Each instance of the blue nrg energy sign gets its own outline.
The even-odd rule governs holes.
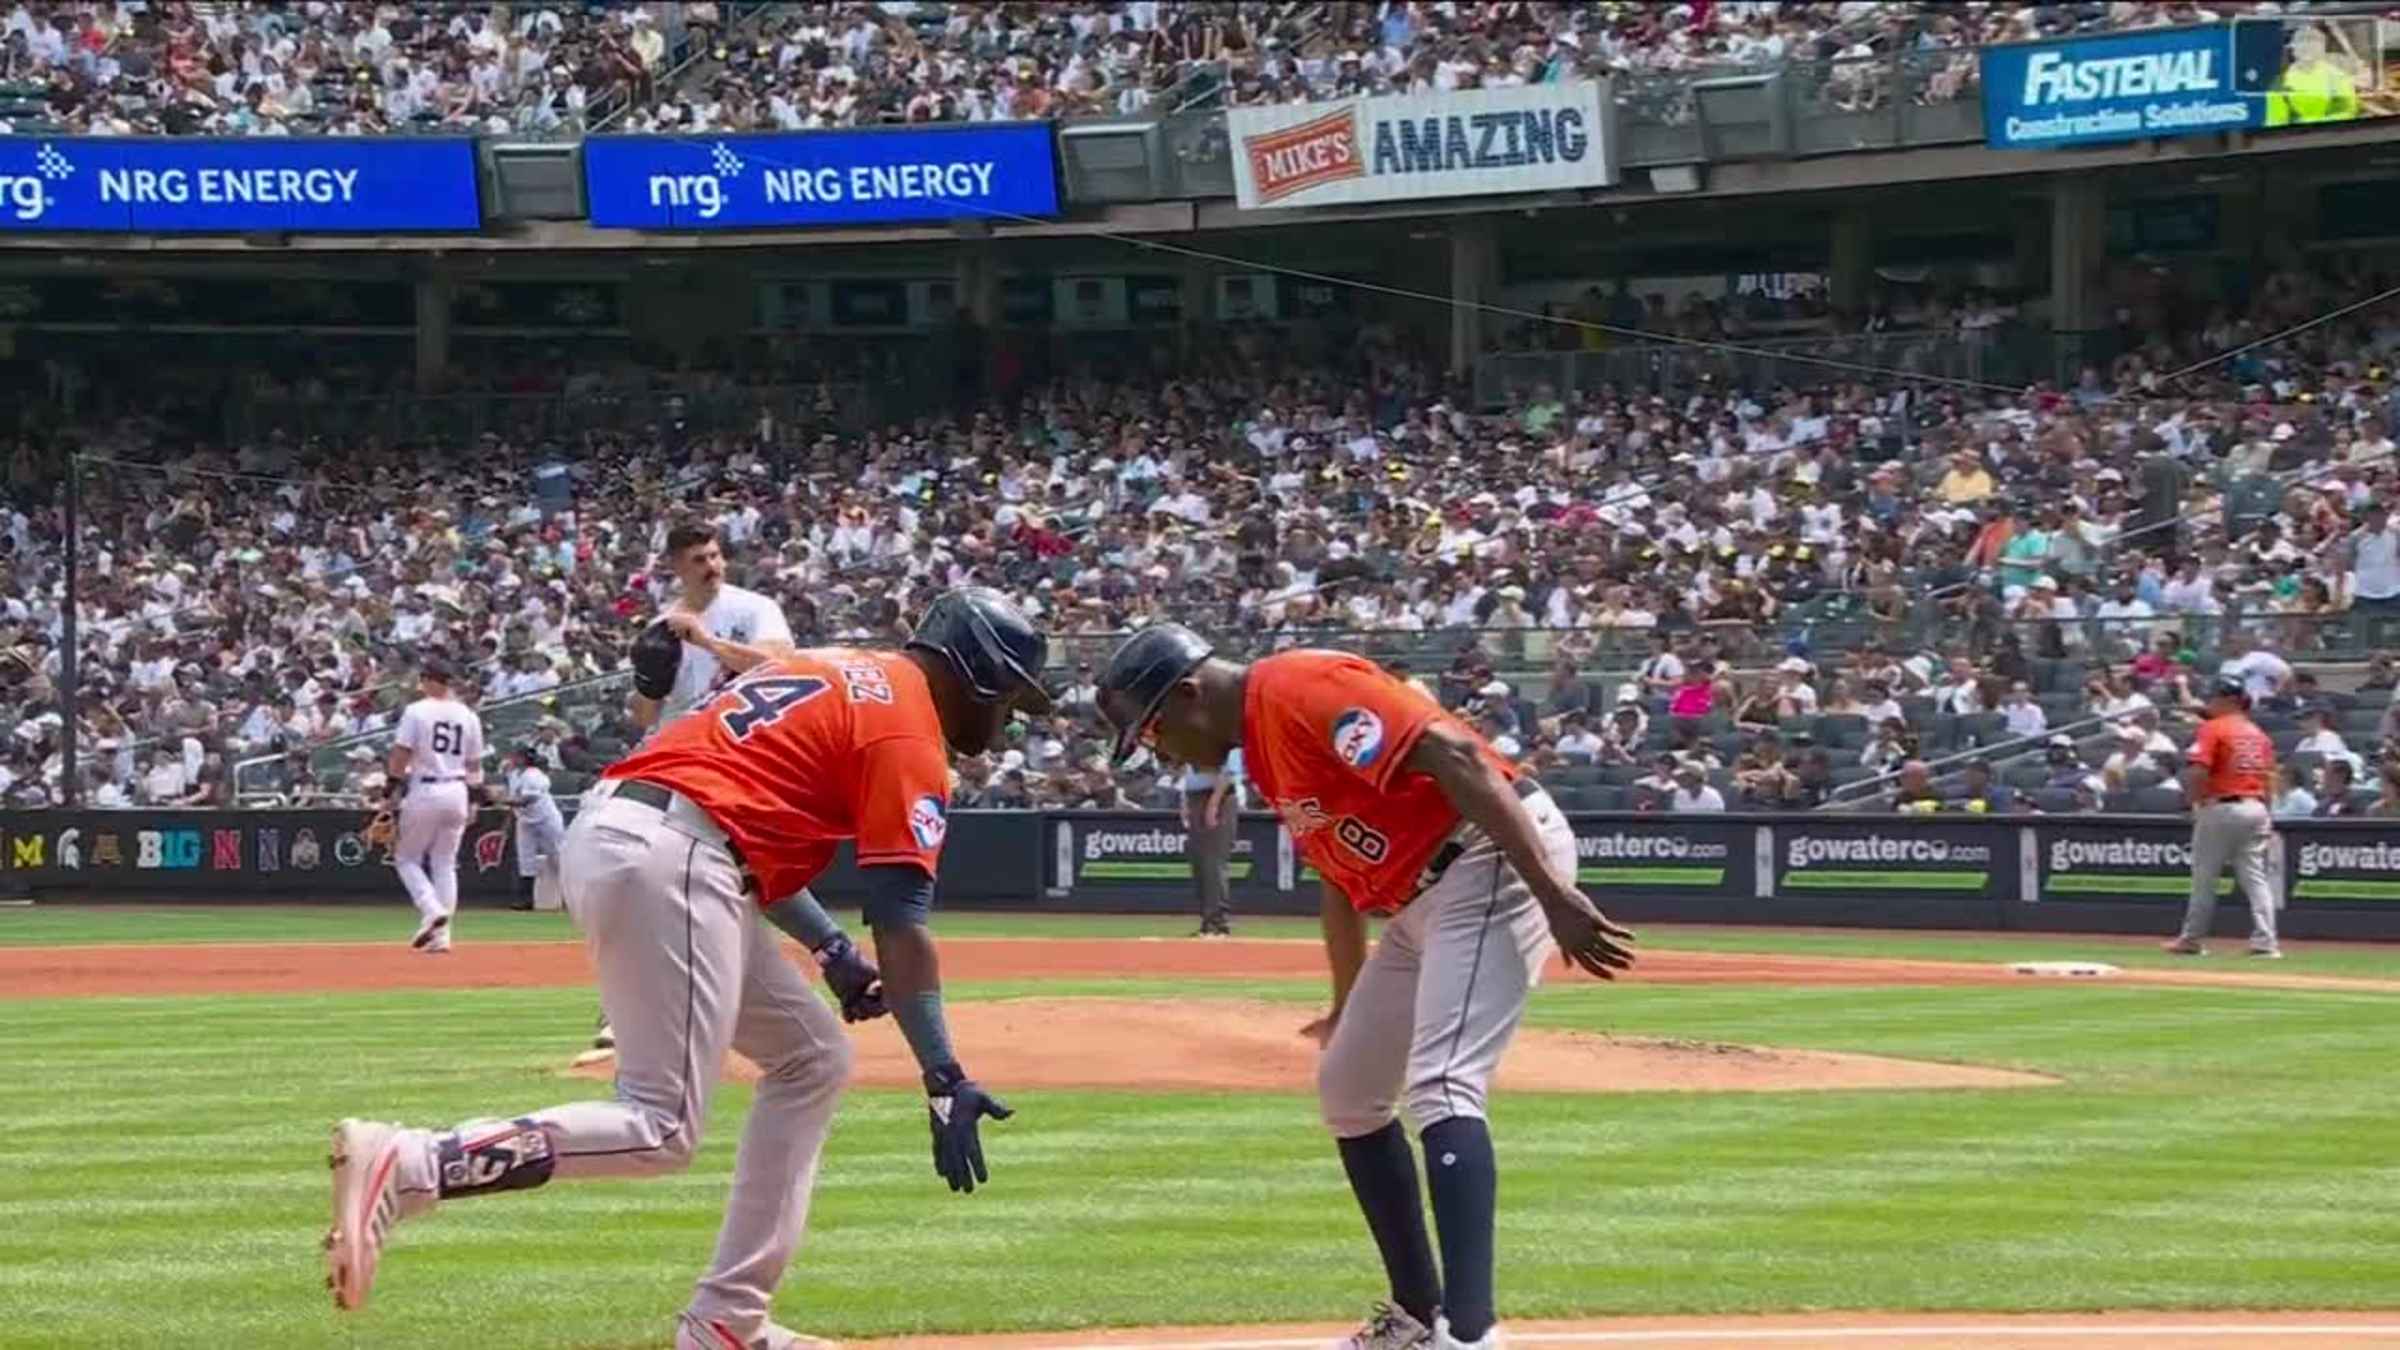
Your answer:
[[[593,138],[583,148],[589,218],[594,227],[653,230],[763,228],[885,223],[999,216],[1053,216],[1060,208],[1050,125],[1045,123],[687,138],[634,136]]]
[[[482,228],[475,143],[467,139],[169,138],[165,139],[21,137],[0,138],[0,230],[21,232],[292,233],[425,231],[470,232]]]
[[[2234,27],[2222,26],[2159,30],[2073,40],[1986,48],[1980,66],[1987,145],[2004,149],[2044,148],[2220,132],[2262,126],[2266,107],[2256,77],[2237,80]]]

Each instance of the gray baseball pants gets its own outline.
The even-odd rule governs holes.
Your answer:
[[[2253,923],[2251,948],[2258,951],[2278,951],[2277,914],[2278,892],[2269,870],[2270,816],[2267,806],[2256,800],[2214,801],[2195,811],[2192,847],[2192,888],[2179,940],[2197,945],[2208,937],[2217,905],[2217,882],[2229,864],[2251,908]]]
[[[1369,1135],[1384,1127],[1404,1104],[1418,1131],[1452,1117],[1484,1117],[1489,1084],[1554,948],[1545,916],[1526,884],[1481,832],[1469,829],[1460,838],[1470,846],[1440,877],[1387,924],[1361,971],[1320,1061],[1318,1084],[1322,1117],[1337,1139]],[[1552,865],[1562,875],[1572,875],[1576,865],[1575,839],[1562,813],[1545,793],[1524,799]]]
[[[688,1309],[695,1322],[719,1321],[746,1340],[762,1333],[775,1290],[802,1236],[824,1140],[854,1056],[839,1020],[780,950],[717,826],[678,796],[666,812],[638,802],[598,797],[616,785],[603,782],[566,831],[561,884],[596,966],[602,1003],[617,1038],[615,1099],[534,1111],[528,1118],[549,1138],[558,1179],[656,1176],[686,1169],[698,1147],[722,1060],[729,1046],[756,1063],[762,1075],[736,1157],[732,1189],[713,1257]],[[431,1190],[436,1159],[429,1150],[403,1150],[399,1185],[405,1194]],[[511,1128],[502,1120],[460,1125],[460,1136]]]
[[[1230,927],[1230,895],[1228,869],[1239,815],[1234,794],[1230,792],[1221,803],[1217,825],[1193,824],[1187,828],[1187,852],[1196,880],[1203,929],[1224,929]],[[1187,821],[1204,820],[1209,792],[1187,793],[1185,797]]]

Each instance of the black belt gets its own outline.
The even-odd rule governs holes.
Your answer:
[[[1453,837],[1445,841],[1428,862],[1412,895],[1421,894],[1439,882],[1448,869],[1467,851],[1467,843]],[[1519,777],[1512,788],[1519,799],[1529,799],[1543,792],[1542,784],[1529,777]]]
[[[650,781],[626,779],[618,781],[618,786],[612,795],[612,799],[632,801],[653,808],[664,814],[670,812],[673,799],[679,795],[675,790]],[[728,834],[722,845],[738,866],[747,872],[747,867],[740,851]]]

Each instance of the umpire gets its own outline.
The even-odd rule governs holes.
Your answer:
[[[1200,925],[1194,937],[1231,937],[1228,867],[1242,801],[1240,750],[1231,750],[1223,767],[1212,770],[1188,765],[1182,780],[1182,817],[1186,829],[1187,853],[1196,883],[1201,913]]]
[[[2249,698],[2240,678],[2223,678],[2214,685],[2207,701],[2208,715],[2191,748],[2185,774],[2186,798],[2193,804],[2192,889],[2181,933],[2164,948],[2180,955],[2202,955],[2216,907],[2218,880],[2229,863],[2251,907],[2253,922],[2250,956],[2272,959],[2281,958],[2276,925],[2277,889],[2268,867],[2272,826],[2267,801],[2276,772],[2273,742],[2248,716]]]

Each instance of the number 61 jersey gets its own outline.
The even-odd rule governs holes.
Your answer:
[[[947,828],[948,758],[935,705],[923,672],[900,652],[820,648],[765,662],[725,686],[712,700],[663,728],[648,744],[606,770],[604,778],[645,781],[674,790],[702,808],[728,835],[760,888],[754,899],[766,905],[800,890],[828,865],[840,841],[854,838],[859,865],[910,864],[934,873]]]

